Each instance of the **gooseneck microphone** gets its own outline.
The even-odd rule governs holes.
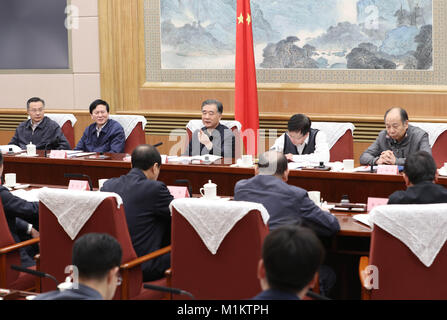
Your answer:
[[[160,146],[164,143],[162,142],[160,142],[155,144],[152,146],[156,147]]]
[[[318,300],[331,300],[330,298],[320,295],[310,290],[308,292],[307,290],[306,296],[313,299]]]
[[[41,278],[48,278],[53,280],[53,282],[54,280],[57,286],[59,283],[55,277],[49,274],[42,272],[25,268],[25,267],[15,265],[11,265],[11,269],[21,272],[27,273]]]
[[[84,174],[64,173],[64,177],[69,178],[87,178],[88,180],[90,191],[93,191],[93,187],[91,179],[88,175]]]
[[[167,287],[154,285],[148,284],[143,284],[144,288],[152,290],[170,293],[181,295],[186,295],[190,297],[191,299],[195,299],[193,295],[190,293],[186,291],[180,289]]]
[[[187,184],[187,186],[190,198],[191,197],[193,197],[192,191],[192,187],[190,181],[186,179],[178,179],[173,183],[178,184]]]

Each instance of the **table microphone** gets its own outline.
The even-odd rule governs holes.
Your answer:
[[[190,197],[193,197],[192,191],[192,187],[190,181],[186,179],[177,179],[176,181],[175,179],[175,184],[187,184],[187,186]]]
[[[59,283],[55,277],[49,274],[42,272],[30,269],[20,266],[15,265],[11,265],[11,269],[21,272],[27,273],[33,275],[37,277],[44,278],[48,278],[53,280],[54,282],[55,280],[56,285],[59,285]]]
[[[171,293],[181,295],[186,295],[190,297],[191,299],[195,299],[193,295],[190,293],[186,291],[180,289],[167,287],[154,285],[148,284],[143,284],[143,287],[146,289]]]
[[[66,173],[65,172],[64,177],[69,178],[86,178],[88,179],[90,191],[93,191],[93,187],[91,179],[88,175],[84,174],[76,174],[70,173]]]
[[[162,142],[160,142],[155,144],[152,146],[156,147],[160,146],[164,143]]]
[[[331,300],[330,298],[323,296],[314,292],[310,290],[308,292],[307,290],[306,296],[313,299],[318,300]]]

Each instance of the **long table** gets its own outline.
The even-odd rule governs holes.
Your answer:
[[[93,187],[98,187],[98,179],[116,177],[127,173],[131,167],[130,162],[122,161],[126,154],[110,154],[89,156],[80,158],[60,159],[52,159],[44,157],[43,151],[38,151],[38,157],[29,157],[10,155],[4,155],[4,173],[13,172],[17,174],[17,182],[23,182],[56,185],[68,185],[69,179],[64,177],[64,173],[79,173],[88,175],[92,179]],[[290,170],[288,182],[289,184],[301,187],[309,191],[314,190],[320,191],[323,199],[329,202],[339,202],[343,195],[348,195],[351,202],[367,203],[367,197],[388,197],[393,191],[406,189],[402,175],[384,175],[373,173],[347,173],[311,170]],[[193,193],[198,193],[201,186],[211,180],[218,185],[217,191],[220,196],[232,196],[234,192],[234,187],[237,181],[254,176],[254,168],[240,168],[232,167],[228,164],[169,164],[162,164],[159,179],[169,185],[174,185],[177,179],[186,179],[190,181],[193,189]],[[447,178],[440,177],[438,183],[447,186]]]

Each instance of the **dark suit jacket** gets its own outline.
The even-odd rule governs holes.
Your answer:
[[[252,178],[238,181],[235,187],[234,194],[234,200],[255,202],[263,204],[270,216],[269,222],[269,229],[272,230],[282,225],[301,223],[306,226],[312,228],[318,235],[325,236],[331,235],[339,231],[340,227],[338,221],[335,216],[322,210],[309,198],[306,190],[295,186],[289,185],[277,177],[268,175],[258,175]]]
[[[120,124],[120,123],[112,119],[109,119],[100,132],[99,137],[97,135],[96,127],[96,123],[93,123],[86,128],[80,140],[74,149],[75,150],[82,150],[88,152],[100,152],[123,153],[125,146],[125,139],[126,141],[124,130]]]
[[[425,181],[409,187],[405,190],[401,190],[397,191],[390,195],[388,202],[388,204],[420,204],[443,203],[447,203],[447,189],[441,185],[436,184],[429,181]]]
[[[69,289],[62,291],[56,290],[41,294],[36,296],[35,300],[103,300],[103,298],[99,292],[92,288],[81,284],[80,283],[78,289]]]
[[[36,149],[43,149],[47,146],[48,149],[61,149],[70,150],[71,148],[68,141],[62,132],[61,128],[56,122],[45,116],[33,132],[30,119],[21,123],[17,128],[14,135],[9,144],[13,144],[18,146],[22,149],[26,149],[26,145],[31,142],[36,145]]]
[[[227,158],[235,158],[235,137],[231,130],[227,127],[221,124],[219,124],[212,132],[211,137],[208,133],[205,126],[201,130],[210,137],[210,140],[212,140],[213,146],[211,150],[208,150],[204,145],[199,142],[198,136],[199,130],[194,131],[192,135],[191,141],[189,143],[188,148],[185,154],[191,156],[209,154],[220,156]]]
[[[274,289],[270,289],[263,291],[251,299],[254,300],[300,300],[298,296],[295,294],[287,292]]]
[[[106,181],[100,191],[115,192],[121,196],[123,202],[126,215],[126,219],[133,246],[138,256],[142,256],[170,244],[170,227],[171,219],[169,205],[173,198],[165,184],[159,181],[149,180],[140,169],[132,168],[129,173],[118,178],[113,178]],[[163,273],[170,265],[170,255],[165,253],[162,257],[148,261],[142,265],[144,282],[163,277]]]

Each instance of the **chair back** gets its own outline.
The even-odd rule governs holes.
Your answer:
[[[77,121],[76,117],[72,114],[61,114],[45,113],[45,115],[49,117],[52,120],[58,123],[64,135],[68,141],[70,145],[71,149],[75,147],[74,129],[74,126]]]
[[[311,127],[325,132],[330,151],[330,161],[333,162],[338,161],[342,161],[345,159],[353,159],[354,154],[353,147],[353,133],[355,126],[351,123],[327,122],[312,122]]]
[[[436,241],[443,238],[443,231],[436,230],[437,223],[443,227],[446,223],[439,218],[447,209],[445,204],[428,205],[392,205],[375,207],[370,214],[378,209],[385,213],[385,218],[379,219],[375,216],[371,217],[374,223],[371,239],[369,262],[376,274],[372,278],[377,281],[378,288],[373,288],[370,292],[370,299],[391,299],[395,300],[432,299],[446,299],[447,295],[447,275],[445,271],[447,267],[447,244]],[[440,248],[431,264],[427,258],[428,254],[421,250],[425,245],[435,249],[438,242]],[[428,210],[415,217],[408,217],[404,222],[405,216],[414,208],[416,213],[424,207]],[[399,210],[405,215],[389,215],[392,210]],[[405,244],[406,234],[410,235],[411,243]],[[424,254],[418,256],[412,251],[419,250]],[[414,229],[425,230],[420,234],[413,232]],[[423,220],[433,218],[430,223]],[[396,225],[390,229],[390,223]],[[424,241],[431,238],[431,243]],[[412,242],[419,243],[416,247]],[[393,218],[399,222],[389,220]]]
[[[263,241],[268,232],[268,228],[264,223],[258,210],[251,210],[240,220],[234,226],[225,237],[217,250],[216,254],[211,253],[193,227],[176,208],[172,207],[171,272],[171,287],[179,288],[193,294],[196,299],[248,299],[259,293],[261,289],[257,275],[257,268],[261,255]],[[174,299],[185,299],[185,296],[174,296]]]
[[[138,145],[146,143],[145,136],[145,128],[147,121],[145,117],[137,115],[109,115],[109,118],[114,120],[120,123],[124,130],[126,139],[124,152],[130,154]]]
[[[53,275],[60,282],[64,281],[66,275],[65,270],[66,266],[71,265],[72,257],[72,248],[74,241],[84,234],[93,232],[98,233],[106,233],[116,238],[121,245],[123,254],[122,259],[123,264],[137,257],[132,245],[128,229],[123,204],[117,209],[117,200],[113,197],[107,197],[96,209],[73,240],[70,237],[59,223],[57,218],[46,205],[41,202],[39,204],[40,248],[40,271]],[[129,293],[129,297],[134,296],[140,292],[142,284],[142,273],[141,268],[136,268],[130,272]],[[42,292],[53,290],[56,288],[54,281],[47,279],[43,279],[42,284]],[[118,287],[114,298],[120,298],[120,291]]]
[[[411,122],[408,124],[418,127],[427,132],[429,139],[429,143],[432,150],[432,155],[436,163],[438,168],[442,167],[447,160],[447,148],[445,147],[447,143],[447,123],[431,123],[415,122]]]
[[[6,270],[0,274],[0,288],[11,288],[11,284],[17,280],[19,276],[19,272],[11,269],[10,266],[14,264],[15,265],[20,265],[21,263],[19,251],[16,251],[0,256],[0,264],[1,270]],[[1,199],[0,200],[0,248],[15,244],[16,242],[13,237],[9,229],[9,228],[4,211]]]

